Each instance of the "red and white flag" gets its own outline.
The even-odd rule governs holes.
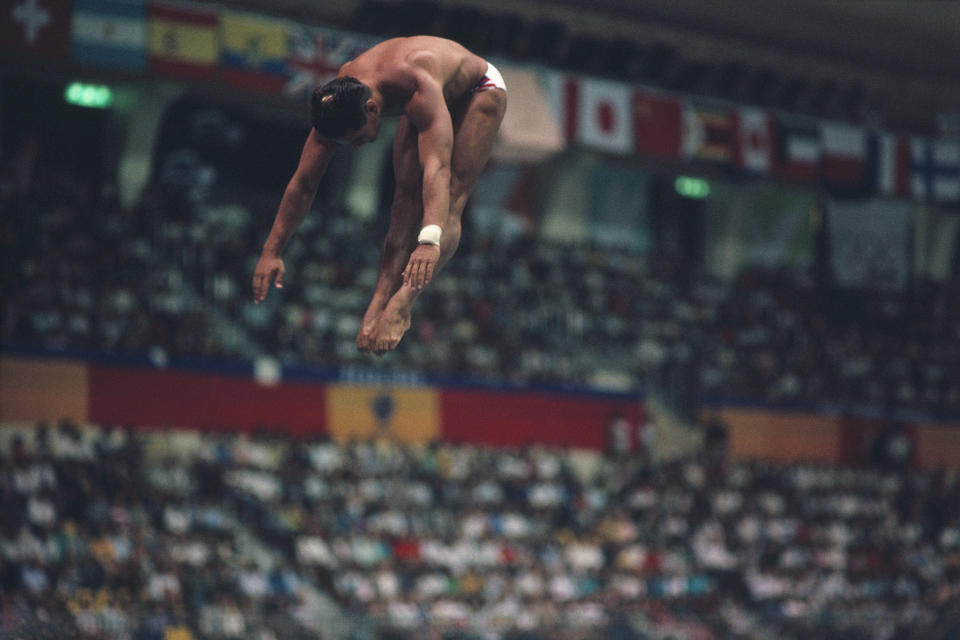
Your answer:
[[[840,123],[820,122],[822,146],[821,174],[825,182],[843,186],[858,186],[864,183],[867,164],[867,132],[863,128]]]
[[[623,154],[632,152],[634,143],[632,90],[630,86],[620,82],[583,77],[570,78],[566,85],[567,122],[573,126],[573,139],[587,147]]]
[[[773,168],[774,156],[775,126],[773,118],[766,110],[752,107],[742,107],[736,110],[735,127],[735,149],[734,164],[745,171],[757,174],[770,174]]]
[[[51,59],[65,58],[69,54],[70,36],[71,0],[13,0],[9,2],[3,2],[0,11],[0,48]]]
[[[881,133],[871,136],[871,152],[874,156],[873,164],[875,168],[874,179],[875,187],[880,194],[904,197],[911,195],[912,189],[911,181],[912,169],[910,137]]]
[[[822,152],[822,144],[818,124],[812,119],[781,116],[777,122],[776,173],[786,179],[798,182],[814,182],[818,178],[821,166]]]

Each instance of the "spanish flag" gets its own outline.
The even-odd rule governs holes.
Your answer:
[[[252,14],[224,11],[220,20],[222,77],[228,83],[244,89],[268,93],[279,93],[288,80],[286,66],[289,50],[289,22]]]
[[[161,73],[195,79],[212,79],[216,73],[219,54],[217,34],[218,14],[216,10],[201,9],[191,5],[180,5],[151,3],[148,9],[148,51],[150,68]]]
[[[406,443],[419,443],[428,442],[439,436],[440,400],[436,391],[428,388],[419,388],[379,386],[330,385],[326,390],[327,425],[331,437],[340,442],[355,439],[370,439],[387,438]]]

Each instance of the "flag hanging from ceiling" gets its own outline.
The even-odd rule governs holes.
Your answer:
[[[909,196],[911,192],[911,157],[909,140],[907,137],[882,133],[872,133],[868,139],[868,162],[867,173],[872,187],[878,194],[903,197]]]
[[[74,0],[71,30],[72,39],[71,56],[75,62],[84,65],[139,71],[146,68],[146,3],[141,0]]]
[[[587,77],[569,77],[565,89],[568,128],[572,138],[584,146],[599,150],[621,153],[628,153],[632,151],[634,142],[632,106],[632,92],[629,86],[624,83]]]
[[[696,102],[688,102],[684,113],[683,134],[683,148],[684,156],[692,160],[725,163],[731,162],[733,158],[735,125],[733,109],[728,106]]]
[[[669,158],[677,158],[681,155],[683,120],[683,103],[673,95],[643,91],[636,91],[633,99],[634,135],[635,149],[640,153]]]
[[[222,76],[225,82],[241,88],[264,93],[279,93],[287,82],[286,63],[288,55],[288,21],[230,11],[224,11],[220,17],[221,47],[220,61],[222,68]]]
[[[286,63],[286,71],[288,79],[283,89],[284,93],[290,95],[310,95],[314,88],[322,85],[336,77],[340,67],[376,44],[380,40],[373,37],[298,24],[290,24],[289,35],[289,51]]]
[[[777,121],[777,143],[775,161],[775,173],[784,178],[799,182],[813,182],[819,177],[822,152],[821,138],[817,120],[784,116]]]
[[[148,20],[147,38],[148,48],[148,65],[150,69],[165,74],[195,79],[211,79],[216,75],[219,52],[217,32],[218,14],[216,10],[203,9],[195,5],[150,3],[147,10]]]
[[[912,192],[915,197],[941,204],[955,203],[960,201],[960,145],[952,141],[938,141],[914,138],[911,143]]]
[[[867,185],[868,151],[868,135],[864,128],[846,124],[822,121],[820,125],[822,144],[821,177],[828,186],[845,190],[858,189]]]
[[[58,59],[66,57],[69,51],[71,4],[70,0],[13,0],[8,2],[3,2],[0,11],[0,49],[8,50],[49,59]]]
[[[751,107],[741,107],[735,111],[734,153],[733,162],[738,168],[754,174],[765,175],[770,174],[773,168],[775,137],[775,123],[769,112],[762,109]]]

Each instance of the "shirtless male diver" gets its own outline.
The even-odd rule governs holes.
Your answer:
[[[280,289],[285,269],[281,256],[285,245],[310,208],[317,188],[338,143],[358,147],[377,138],[383,116],[401,116],[392,150],[396,182],[389,229],[384,242],[374,294],[362,320],[356,343],[360,351],[382,354],[395,348],[410,325],[411,308],[419,294],[457,249],[461,233],[461,218],[468,196],[487,161],[506,108],[506,91],[501,75],[494,66],[453,41],[435,37],[419,36],[385,40],[341,67],[337,78],[314,91],[312,99],[312,128],[304,146],[297,169],[288,184],[252,279],[255,302],[264,301],[272,282]]]

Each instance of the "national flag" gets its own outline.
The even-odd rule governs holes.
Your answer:
[[[226,82],[245,89],[269,93],[279,93],[287,82],[286,65],[288,54],[288,21],[251,14],[224,11],[220,17],[221,41],[221,62],[223,78]]]
[[[353,59],[380,41],[373,37],[321,28],[316,28],[296,23],[290,25],[289,36],[289,53],[286,65],[288,80],[283,89],[284,94],[295,95],[307,95],[312,94],[313,89],[335,78],[343,64]]]
[[[640,153],[669,158],[677,158],[681,155],[683,122],[683,103],[675,97],[668,94],[638,91],[634,95],[633,109],[634,123],[634,137],[635,149]]]
[[[775,165],[775,173],[781,177],[798,182],[813,182],[819,177],[822,154],[822,146],[819,128],[816,121],[797,118],[783,117],[778,120],[777,129],[777,149]]]
[[[190,5],[151,3],[148,7],[148,64],[151,69],[162,73],[196,79],[212,79],[216,74],[219,53],[217,31],[218,11]]]
[[[960,144],[952,141],[936,141],[914,138],[911,142],[912,180],[913,196],[940,203],[951,203],[960,201]]]
[[[911,158],[909,137],[876,132],[870,135],[868,139],[868,167],[867,172],[875,190],[884,195],[905,197],[911,195]]]
[[[741,107],[736,110],[735,117],[734,156],[733,161],[736,166],[748,172],[756,174],[768,174],[772,172],[774,157],[775,133],[775,126],[773,117],[765,110],[753,107]]]
[[[440,399],[436,391],[428,388],[400,388],[385,386],[359,386],[335,384],[326,387],[326,422],[331,436],[338,441],[385,438],[407,443],[424,443],[434,439],[440,434]]]
[[[822,143],[821,176],[826,183],[833,186],[850,188],[865,186],[868,161],[868,138],[866,130],[857,126],[824,121],[819,124]]]
[[[730,162],[733,158],[735,125],[733,110],[727,106],[690,102],[685,107],[683,127],[683,154],[690,159],[724,163]]]
[[[578,87],[578,79],[574,76],[568,74],[547,69],[538,69],[538,76],[542,86],[555,120],[559,125],[565,141],[572,142],[576,132],[576,103]]]
[[[58,59],[66,57],[69,51],[71,0],[14,0],[10,2],[4,2],[0,14],[0,49],[10,50],[50,59]]]
[[[79,64],[133,70],[143,70],[146,66],[146,25],[145,20],[146,6],[144,0],[74,0],[72,24],[72,59]]]
[[[631,87],[623,83],[586,77],[577,78],[569,77],[565,89],[568,133],[575,140],[585,146],[600,150],[621,153],[631,153],[634,142]]]

